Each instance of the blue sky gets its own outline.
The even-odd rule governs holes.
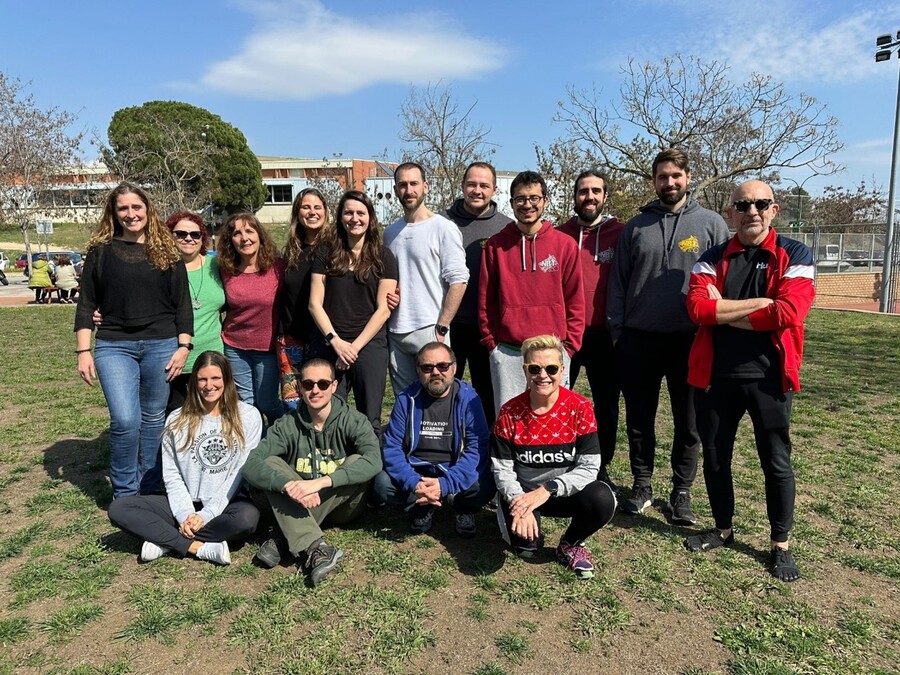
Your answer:
[[[728,63],[737,82],[754,70],[775,76],[790,92],[814,95],[841,121],[840,136],[847,148],[835,159],[848,167],[843,175],[810,180],[806,185],[815,195],[825,184],[855,185],[872,177],[887,190],[899,62],[874,63],[874,37],[900,29],[900,0],[838,1],[774,0],[766,3],[701,0],[632,0],[628,2],[443,2],[425,0],[415,3],[297,0],[108,2],[97,0],[46,3],[0,0],[4,28],[0,48],[0,69],[31,84],[29,90],[42,107],[57,106],[79,114],[79,124],[104,134],[115,110],[157,99],[185,101],[209,109],[242,130],[258,155],[370,157],[381,153],[398,154],[399,108],[411,86],[444,81],[464,107],[477,102],[473,118],[490,129],[497,151],[493,161],[499,169],[516,170],[535,166],[534,143],[545,145],[564,131],[551,120],[568,85],[601,90],[604,99],[616,100],[621,82],[620,67],[630,58],[654,61],[678,51]],[[802,170],[784,174],[802,182],[811,172]]]

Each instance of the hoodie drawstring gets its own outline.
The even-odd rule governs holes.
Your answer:
[[[521,236],[521,246],[522,268],[522,272],[527,271],[525,242],[528,237],[523,233]],[[537,233],[531,237],[532,271],[536,271],[536,240],[538,235]]]

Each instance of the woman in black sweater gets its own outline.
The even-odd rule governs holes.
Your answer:
[[[180,374],[192,348],[193,318],[185,266],[176,245],[147,195],[140,187],[123,182],[109,194],[101,219],[89,241],[75,321],[78,373],[89,386],[98,376],[110,411],[110,476],[114,499],[139,493],[149,494],[161,492],[160,440],[169,390],[168,382]],[[92,355],[93,312],[99,308],[103,316]]]

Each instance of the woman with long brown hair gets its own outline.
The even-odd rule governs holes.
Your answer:
[[[169,391],[168,382],[180,375],[192,347],[193,322],[187,277],[181,255],[144,189],[124,182],[110,192],[101,219],[88,244],[88,254],[82,276],[75,321],[77,366],[80,376],[90,386],[98,376],[110,411],[110,476],[114,499],[135,494],[160,492],[162,479],[159,461],[159,443]],[[93,314],[99,307],[103,316],[92,353]]]
[[[156,559],[173,550],[184,557],[190,555],[222,565],[230,564],[229,541],[241,540],[254,533],[260,513],[243,488],[241,470],[249,452],[260,440],[262,425],[260,414],[255,408],[239,400],[230,364],[224,356],[213,350],[199,354],[190,377],[184,405],[167,418],[162,443],[162,461],[166,495],[139,495],[114,501],[107,512],[112,523],[144,541],[140,556],[144,562]]]
[[[282,286],[285,267],[283,260],[279,257],[272,237],[252,213],[238,213],[230,217],[223,226],[217,240],[218,261],[226,296],[227,307],[222,334],[225,354],[231,363],[236,383],[241,400],[256,406],[271,424],[284,413],[279,394],[279,371],[275,353],[275,341],[279,323],[279,296]]]
[[[315,188],[305,188],[299,192],[292,204],[288,238],[283,253],[286,266],[281,302],[281,329],[276,348],[281,378],[281,398],[287,408],[295,409],[301,396],[298,387],[300,369],[315,326],[309,310],[309,299],[314,246],[329,225],[327,204],[321,191]]]
[[[317,249],[313,265],[309,309],[323,337],[313,355],[326,357],[336,365],[339,383],[337,394],[345,398],[349,385],[353,391],[357,409],[368,417],[379,437],[381,433],[381,408],[384,396],[388,359],[385,323],[390,315],[386,297],[397,288],[398,274],[396,259],[388,248],[383,244],[374,207],[368,196],[359,191],[348,191],[342,197],[337,208],[337,224],[325,232]]]

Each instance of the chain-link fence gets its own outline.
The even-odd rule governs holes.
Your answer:
[[[815,260],[817,307],[839,307],[877,310],[881,299],[885,250],[885,235],[883,231],[866,233],[847,232],[847,226],[822,226],[792,231],[786,235],[806,244],[812,252]],[[891,276],[894,295],[890,304],[892,313],[897,311],[896,295],[899,261],[895,255]]]

